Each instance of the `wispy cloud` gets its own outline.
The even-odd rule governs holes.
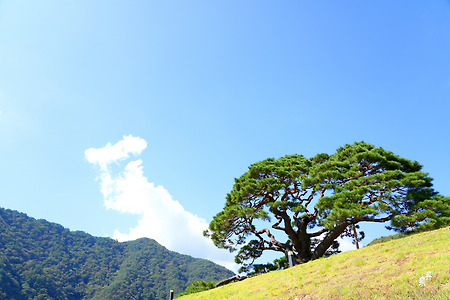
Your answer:
[[[235,270],[235,266],[232,255],[226,251],[216,248],[210,239],[204,237],[202,233],[208,226],[206,220],[186,211],[180,203],[172,198],[169,192],[162,185],[156,186],[144,176],[143,161],[139,159],[128,162],[123,170],[119,172],[113,172],[110,166],[130,158],[130,154],[139,155],[147,147],[147,143],[144,139],[131,136],[124,136],[122,140],[113,145],[109,142],[104,148],[90,148],[85,151],[85,157],[91,163],[99,167],[99,178],[104,199],[104,204],[107,209],[112,209],[124,213],[129,213],[139,215],[138,225],[127,233],[123,233],[116,230],[113,237],[120,241],[132,240],[143,237],[152,238],[171,250],[197,257],[209,259]]]

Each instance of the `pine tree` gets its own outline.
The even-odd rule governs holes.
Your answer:
[[[236,256],[236,262],[247,268],[265,251],[277,251],[286,255],[292,250],[297,264],[302,263],[322,257],[341,235],[354,233],[359,223],[394,221],[393,225],[400,226],[399,221],[415,217],[418,221],[417,213],[430,216],[430,209],[439,205],[444,208],[447,198],[421,193],[426,199],[417,200],[418,192],[427,190],[433,193],[431,179],[427,174],[421,171],[422,167],[418,162],[399,157],[391,152],[364,142],[358,142],[338,149],[334,155],[320,154],[308,159],[302,155],[289,155],[276,159],[270,158],[250,166],[248,171],[235,181],[232,191],[227,195],[224,209],[215,216],[205,234],[211,237],[216,246],[234,251],[239,250]],[[284,237],[285,242],[279,241],[280,236]],[[312,243],[313,239],[318,239],[318,243]]]

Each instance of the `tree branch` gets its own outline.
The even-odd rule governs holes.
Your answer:
[[[276,246],[282,247],[285,245],[275,239],[274,235],[272,234],[271,233],[269,229],[266,228],[258,231],[255,231],[253,232],[260,240],[269,244],[278,245]],[[261,235],[265,233],[270,239],[270,242],[266,241]]]
[[[325,229],[322,229],[317,232],[308,234],[309,237],[316,237],[322,235],[322,234],[327,232],[330,230],[323,228]]]
[[[358,219],[358,222],[362,221],[373,222],[377,222],[381,223],[383,222],[390,221],[393,217],[394,219],[394,215],[393,214],[388,216],[387,217],[378,219],[374,218],[365,217],[361,218]]]

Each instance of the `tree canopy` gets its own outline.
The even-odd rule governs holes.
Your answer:
[[[347,234],[360,222],[383,222],[390,221],[398,228],[405,228],[407,221],[421,223],[418,213],[432,218],[430,211],[437,205],[442,205],[442,198],[436,197],[428,174],[421,171],[422,167],[419,163],[398,156],[391,152],[364,142],[359,142],[339,148],[333,155],[319,154],[309,159],[300,154],[289,155],[276,159],[270,158],[251,165],[246,173],[236,179],[232,191],[227,195],[224,209],[215,216],[205,234],[211,237],[216,246],[234,251],[239,250],[236,256],[236,262],[248,266],[265,251],[276,251],[286,254],[291,250],[297,264],[322,257],[339,236]]]

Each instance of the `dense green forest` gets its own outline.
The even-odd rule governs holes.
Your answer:
[[[168,250],[151,239],[141,239],[129,242],[121,243],[109,238],[95,237],[80,231],[73,232],[60,225],[43,220],[37,220],[15,211],[0,208],[0,299],[166,299],[172,288],[176,295],[184,291],[193,281],[216,281],[234,275],[230,270],[203,259],[198,259]]]

